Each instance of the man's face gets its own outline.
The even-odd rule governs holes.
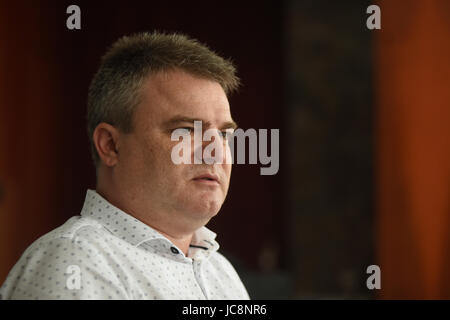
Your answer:
[[[143,99],[140,105],[136,108],[133,121],[134,125],[132,133],[122,135],[120,140],[119,163],[117,167],[118,176],[132,188],[131,192],[138,199],[145,195],[145,200],[158,215],[170,215],[170,219],[178,219],[200,225],[204,224],[219,211],[226,196],[231,174],[231,164],[193,164],[174,164],[171,158],[172,148],[180,142],[171,140],[172,131],[181,128],[192,128],[192,135],[187,137],[194,139],[194,120],[202,121],[203,130],[215,129],[225,133],[233,125],[227,96],[218,82],[196,77],[181,71],[171,71],[150,76],[143,85]],[[206,175],[217,177],[217,182],[201,177]],[[195,151],[192,143],[191,152],[191,160]],[[205,142],[200,148],[204,147],[210,142]]]

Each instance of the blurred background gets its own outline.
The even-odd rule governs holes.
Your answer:
[[[317,0],[188,2],[184,1],[49,1],[0,0],[0,284],[26,248],[35,240],[80,212],[87,188],[95,188],[95,172],[91,161],[85,126],[87,88],[106,48],[120,36],[141,31],[176,31],[185,33],[207,44],[222,56],[233,59],[244,86],[230,100],[233,117],[243,129],[251,128],[280,129],[280,170],[275,176],[260,176],[260,165],[234,165],[229,195],[220,213],[207,226],[217,233],[222,252],[233,262],[253,299],[450,299],[450,40],[450,2],[445,0],[373,1],[354,0],[336,1]],[[368,30],[366,8],[374,3],[381,7],[381,30]],[[74,3],[81,8],[81,30],[68,30],[66,8]],[[369,290],[366,285],[368,266],[374,264],[381,268],[381,290]]]

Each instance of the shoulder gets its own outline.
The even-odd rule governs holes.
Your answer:
[[[109,247],[108,244],[113,237],[110,232],[94,219],[88,217],[74,216],[59,227],[42,236],[36,240],[24,251],[17,264],[24,264],[33,262],[40,263],[51,260],[66,261],[70,261],[74,262],[75,257],[78,257],[77,262],[81,263],[85,262],[82,257],[94,257],[97,253],[97,259],[99,253],[108,251]]]
[[[56,228],[34,241],[24,252],[20,259],[26,258],[30,259],[31,256],[39,252],[43,252],[49,249],[54,253],[75,249],[76,245],[84,247],[98,247],[105,243],[110,235],[106,229],[97,221],[88,217],[74,216],[68,220],[62,225]]]
[[[228,269],[235,270],[231,263],[223,254],[218,251],[216,251],[211,254],[210,260],[219,263],[224,267]]]
[[[220,275],[219,277],[225,282],[232,288],[232,292],[235,292],[237,299],[249,299],[249,296],[243,283],[242,282],[240,277],[236,270],[230,261],[221,253],[216,251],[212,253],[208,260],[212,266]]]
[[[9,299],[13,298],[24,299],[31,299],[38,297],[67,298],[63,293],[68,293],[65,289],[67,274],[76,267],[85,274],[94,274],[94,270],[99,270],[99,276],[111,282],[118,282],[109,266],[108,257],[109,250],[108,243],[111,236],[103,226],[95,220],[87,217],[74,216],[59,227],[40,237],[27,248],[9,273],[0,290],[0,299]]]
[[[231,262],[221,253],[217,251],[213,252],[209,258],[209,262],[219,269],[231,278],[234,279],[239,279],[239,276],[237,272]]]
[[[35,246],[48,244],[51,240],[56,241],[63,239],[68,239],[73,240],[78,237],[97,236],[97,237],[106,231],[102,225],[97,221],[93,219],[88,217],[75,216],[67,220],[64,224],[42,236],[34,242],[31,246]]]

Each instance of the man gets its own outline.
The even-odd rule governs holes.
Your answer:
[[[179,142],[172,139],[172,133],[179,128],[193,140],[194,121],[201,121],[202,128],[217,131],[216,140],[237,127],[231,116],[227,95],[237,88],[239,82],[232,64],[193,39],[177,34],[143,33],[119,39],[103,57],[101,65],[90,86],[88,98],[88,132],[97,171],[97,191],[89,190],[80,216],[72,217],[63,225],[40,238],[27,249],[9,274],[0,291],[1,299],[249,299],[248,294],[232,265],[217,251],[219,247],[214,234],[204,226],[217,214],[227,194],[232,166],[228,161],[196,164],[175,164],[171,158],[172,149]],[[230,149],[225,138],[222,146]],[[192,158],[197,154],[192,147]]]

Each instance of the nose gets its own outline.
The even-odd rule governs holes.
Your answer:
[[[194,137],[194,157],[197,161],[193,163],[204,163],[209,165],[216,164],[221,164],[226,163],[227,151],[228,142],[221,136],[221,132],[216,129],[207,129],[202,135],[202,137]],[[201,138],[201,143],[195,143],[196,141],[200,141]]]

